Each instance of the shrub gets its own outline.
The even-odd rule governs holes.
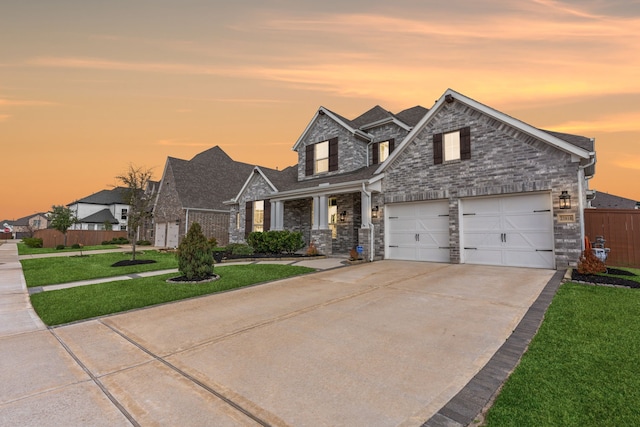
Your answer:
[[[253,255],[255,251],[254,252],[254,248],[246,244],[232,243],[226,246],[226,253],[230,255]]]
[[[73,244],[71,247],[74,249],[80,249],[81,247],[81,245],[77,243]]]
[[[43,240],[44,239],[40,238],[27,237],[22,239],[23,243],[27,246],[31,248],[42,248],[43,246]]]
[[[250,233],[247,240],[248,244],[254,248],[255,252],[260,253],[279,254],[284,253],[291,254],[304,247],[304,243],[301,232],[292,232],[285,230],[270,230],[272,231],[260,232],[254,232]]]
[[[112,244],[125,245],[130,243],[130,242],[127,238],[123,237],[113,237],[110,243]]]
[[[151,242],[147,240],[141,240],[136,242],[136,244],[140,246],[151,246]]]
[[[211,248],[213,248],[217,247],[217,239],[214,237],[212,237],[208,239],[208,242]]]
[[[589,246],[583,252],[579,260],[577,268],[579,274],[592,274],[603,273],[607,270],[605,265],[593,252]]]
[[[61,250],[65,249],[65,245],[61,244],[60,244],[56,246],[56,250]]]
[[[103,241],[102,240],[101,245],[108,245],[113,244],[109,241]]]
[[[183,276],[190,280],[201,280],[210,277],[213,273],[213,259],[209,245],[203,233],[199,224],[194,222],[190,227],[185,237],[178,247],[177,253],[179,269]]]

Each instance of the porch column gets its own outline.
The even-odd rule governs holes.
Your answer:
[[[361,190],[361,228],[369,228],[369,224],[371,221],[371,197]]]
[[[270,230],[283,230],[284,226],[284,203],[281,201],[276,201],[271,203],[271,219]]]
[[[312,203],[313,217],[312,230],[316,230],[320,229],[320,212],[319,208],[320,202],[320,197],[318,196],[314,196],[313,199]]]
[[[319,204],[318,208],[319,212],[319,229],[325,230],[329,228],[328,223],[328,198],[325,194],[319,197]]]

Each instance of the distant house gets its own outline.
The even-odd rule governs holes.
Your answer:
[[[67,207],[73,211],[79,223],[70,228],[73,230],[104,230],[109,223],[114,231],[126,231],[129,206],[124,200],[124,196],[127,189],[123,187],[117,187],[110,190],[103,190],[68,204]]]
[[[223,203],[237,194],[245,183],[247,176],[254,170],[254,165],[235,161],[219,147],[216,146],[194,156],[190,161],[168,156],[162,177],[156,190],[156,198],[153,208],[153,244],[159,247],[177,247],[192,223],[198,222],[207,238],[215,237],[220,245],[226,245],[229,241],[230,208]],[[267,173],[276,172],[267,168]]]
[[[388,259],[547,268],[562,268],[575,263],[581,254],[584,235],[583,211],[587,204],[588,181],[595,173],[594,139],[539,129],[449,89],[437,101],[431,109],[418,106],[394,114],[378,106],[350,120],[324,107],[318,109],[292,148],[298,155],[298,166],[278,172],[255,166],[245,177],[245,184],[225,203],[231,210],[229,234],[232,242],[243,242],[250,231],[275,230],[297,230],[302,232],[307,243],[312,242],[324,254],[346,254],[353,248],[361,249],[365,259]],[[199,191],[207,191],[212,183],[202,183]]]
[[[622,197],[603,192],[597,191],[593,191],[592,198],[590,202],[590,207],[594,208],[605,209],[640,209],[640,202],[638,201]]]
[[[6,228],[5,224],[9,226],[10,232],[13,233],[14,238],[18,239],[26,237],[31,237],[36,230],[46,229],[49,221],[46,213],[40,212],[14,220],[6,220],[0,223],[1,227],[0,231]]]

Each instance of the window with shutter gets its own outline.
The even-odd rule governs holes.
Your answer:
[[[247,238],[249,234],[252,230],[253,220],[253,202],[249,201],[247,201],[245,207],[245,239]]]
[[[270,210],[271,205],[269,200],[264,200],[264,216],[263,227],[264,231],[268,231],[270,230],[271,218],[271,208]]]
[[[460,130],[460,158],[463,160],[467,160],[471,159],[471,144],[470,131],[470,127],[465,127]]]
[[[253,224],[252,231],[259,232],[264,231],[264,201],[261,200],[253,202]]]
[[[328,161],[329,163],[329,171],[338,171],[338,138],[336,137],[328,141],[329,145],[329,153],[328,151],[329,157]]]
[[[375,143],[373,144],[372,145],[372,164],[378,164],[379,162],[379,147],[380,143]]]
[[[305,174],[306,176],[310,176],[314,174],[314,145],[307,145],[305,148]]]
[[[433,148],[434,164],[442,164],[443,160],[442,145],[442,139],[443,133],[438,133],[440,134],[434,134],[433,137]]]

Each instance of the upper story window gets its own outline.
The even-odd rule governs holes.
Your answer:
[[[127,219],[128,209],[124,209],[123,207],[121,214],[121,218],[122,220],[126,220]]]
[[[372,147],[372,164],[384,163],[394,149],[395,143],[395,139],[391,139],[382,142],[374,143]]]
[[[471,142],[470,127],[466,127],[452,132],[433,134],[433,152],[434,164],[441,164],[445,162],[457,160],[467,160],[471,159]]]
[[[329,141],[324,141],[314,145],[314,158],[315,160],[314,173],[319,173],[328,172],[329,168]]]
[[[444,133],[444,161],[456,160],[460,159],[460,131]]]
[[[314,144],[307,145],[305,149],[305,176],[311,176],[315,174],[319,174],[338,170],[338,138],[334,138]]]

